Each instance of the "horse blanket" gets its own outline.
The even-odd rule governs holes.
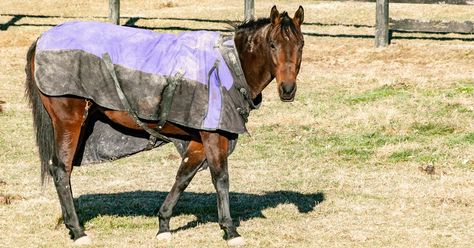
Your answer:
[[[53,28],[41,35],[37,42],[35,62],[35,80],[42,93],[51,96],[59,96],[72,95],[86,98],[103,107],[123,111],[127,110],[120,98],[118,90],[104,60],[106,54],[110,57],[121,88],[132,109],[140,119],[158,121],[160,116],[160,103],[164,98],[163,93],[170,79],[179,81],[174,92],[166,121],[201,130],[220,130],[237,134],[246,132],[245,124],[251,105],[247,96],[249,89],[244,77],[232,37],[209,31],[183,32],[178,34],[157,33],[152,31],[97,22],[68,22]],[[149,140],[140,136],[137,141],[127,141],[128,137],[106,122],[98,120],[99,123],[93,126],[86,143],[84,163],[98,162],[128,155],[143,150]],[[123,146],[135,147],[134,151],[126,148],[111,154],[87,154],[96,152],[101,147],[91,147],[86,144],[93,145],[91,139],[102,139],[109,134],[119,140],[126,141]]]

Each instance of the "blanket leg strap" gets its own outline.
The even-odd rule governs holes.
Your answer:
[[[161,134],[157,130],[150,128],[144,123],[141,121],[137,115],[132,109],[129,102],[124,93],[121,87],[116,74],[115,71],[114,66],[110,57],[108,53],[104,53],[106,54],[103,54],[103,59],[108,70],[113,80],[119,97],[123,106],[134,120],[137,124],[137,125],[143,129],[152,136],[166,142],[171,142],[171,140],[167,137]]]

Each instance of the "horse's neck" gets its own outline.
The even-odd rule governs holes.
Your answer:
[[[270,58],[269,53],[268,43],[266,40],[269,25],[263,26],[265,27],[250,31],[241,31],[236,33],[235,38],[235,42],[239,55],[244,74],[248,84],[252,92],[252,97],[254,100],[270,82],[274,77],[271,71],[270,61],[266,61]]]

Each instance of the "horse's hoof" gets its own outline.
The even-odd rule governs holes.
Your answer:
[[[238,237],[230,239],[227,241],[228,246],[235,247],[237,246],[241,246],[245,245],[245,239],[241,237]]]
[[[162,232],[164,233],[160,233],[156,235],[156,239],[160,241],[167,241],[171,240],[171,233],[169,232]]]
[[[81,237],[75,240],[74,243],[75,246],[81,246],[88,245],[92,244],[92,242],[90,238],[88,237],[90,236],[85,236]]]

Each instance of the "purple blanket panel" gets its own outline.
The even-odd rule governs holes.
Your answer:
[[[222,96],[219,88],[221,84],[225,89],[230,90],[234,82],[230,71],[216,46],[219,38],[219,33],[207,31],[187,32],[176,34],[166,34],[140,29],[120,26],[97,22],[68,22],[51,29],[42,35],[37,44],[37,53],[48,51],[80,50],[102,58],[105,53],[109,54],[114,64],[119,65],[135,70],[153,74],[172,77],[179,73],[183,73],[183,78],[198,82],[208,86],[209,100],[207,114],[203,122],[203,129],[216,129],[219,124],[222,107]],[[218,65],[218,70],[214,70],[209,78],[209,74],[216,61],[221,61]]]

